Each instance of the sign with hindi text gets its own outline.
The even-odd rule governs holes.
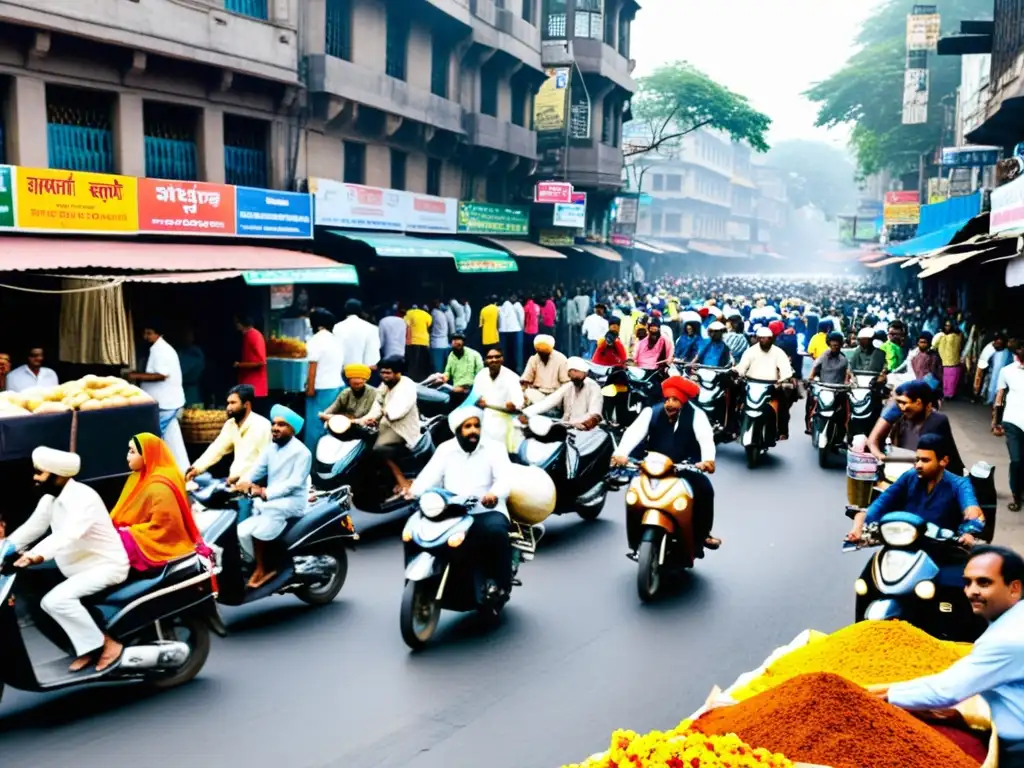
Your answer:
[[[138,231],[137,178],[77,171],[17,167],[15,171],[15,223],[18,229],[36,231],[120,234],[131,234]]]
[[[14,201],[14,168],[11,166],[0,166],[0,229],[6,229],[13,228],[15,224]]]
[[[460,202],[458,208],[458,233],[503,236],[528,236],[530,231],[530,209],[526,206],[465,202]]]
[[[917,224],[920,219],[920,194],[916,191],[891,191],[884,194],[884,224],[887,226],[907,224]]]
[[[235,235],[235,186],[187,181],[181,181],[141,178],[138,182],[139,205],[139,228],[141,232],[175,234],[220,235]]]

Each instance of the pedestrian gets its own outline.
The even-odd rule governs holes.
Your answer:
[[[159,425],[161,436],[165,436],[171,422],[175,420],[185,404],[185,400],[180,363],[178,354],[162,335],[162,325],[152,322],[143,329],[143,338],[149,345],[149,353],[144,372],[128,372],[127,379],[141,383],[140,387],[156,401],[159,411]]]
[[[986,345],[981,352],[978,360],[974,386],[975,394],[984,396],[986,404],[990,405],[994,403],[999,373],[1004,367],[1012,362],[1013,355],[1007,345],[1007,339],[1004,333],[997,332],[990,343]]]
[[[1008,508],[1012,512],[1020,511],[1024,489],[1024,347],[1018,347],[1015,353],[1015,360],[1001,370],[998,377],[995,413],[995,427],[1001,427],[1004,432],[1010,460],[1009,476],[1012,501]]]
[[[522,370],[522,341],[523,331],[520,317],[515,308],[514,296],[505,300],[499,309],[498,328],[504,359],[517,371]]]
[[[247,315],[235,315],[235,326],[242,336],[242,341],[239,360],[233,364],[238,373],[237,384],[251,386],[253,395],[252,411],[265,418],[269,412],[269,394],[266,343],[264,335],[254,325],[253,319]]]
[[[408,327],[405,319],[406,309],[400,304],[395,306],[393,313],[386,317],[382,318],[379,324],[379,333],[380,353],[382,357],[398,357],[405,358],[408,333]]]
[[[531,296],[526,302],[523,307],[524,313],[524,347],[528,350],[533,347],[534,341],[539,332],[539,323],[540,307]]]
[[[424,310],[415,306],[406,312],[405,319],[408,329],[408,334],[406,346],[406,362],[408,375],[415,381],[422,381],[431,373],[430,340],[430,334],[429,330],[433,322],[432,315]]]
[[[499,346],[500,342],[499,325],[499,320],[500,310],[497,304],[497,296],[492,296],[489,303],[480,310],[478,323],[481,333],[481,342],[484,353],[489,349]]]
[[[344,304],[345,318],[334,326],[333,333],[340,344],[345,365],[362,365],[368,367],[373,374],[381,357],[381,336],[378,327],[362,317],[362,303],[357,299],[351,298]]]
[[[201,347],[197,344],[194,331],[190,328],[186,328],[182,334],[182,345],[178,352],[182,375],[182,383],[185,394],[185,404],[200,404],[204,402],[202,395],[201,383],[205,368],[205,355]]]
[[[439,373],[443,371],[449,350],[449,335],[455,331],[449,325],[448,315],[438,298],[431,303],[431,321],[429,335],[429,343],[431,362],[431,373]]]
[[[590,361],[593,357],[599,341],[604,338],[608,331],[608,322],[606,317],[607,307],[600,303],[595,306],[593,313],[587,317],[583,323],[582,331],[584,358]]]
[[[962,375],[961,353],[963,346],[963,335],[959,328],[948,318],[944,323],[942,336],[933,343],[942,361],[943,369],[943,394],[946,399],[954,398],[957,393]]]
[[[541,307],[540,318],[540,333],[554,336],[557,319],[557,310],[556,305],[552,297],[548,296]]]
[[[41,346],[35,346],[27,349],[26,363],[15,369],[7,374],[7,390],[13,392],[21,392],[29,389],[54,387],[59,384],[58,375],[51,369],[43,366],[45,358],[44,351]]]
[[[343,387],[342,369],[344,364],[343,351],[340,343],[331,330],[336,324],[334,315],[325,309],[314,309],[310,314],[310,321],[314,333],[307,344],[308,370],[305,389],[306,399],[303,441],[310,450],[314,450],[319,439],[324,433],[323,424],[319,418],[319,414],[333,404]],[[302,430],[300,419],[300,426],[295,431]]]

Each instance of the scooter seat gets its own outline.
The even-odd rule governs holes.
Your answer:
[[[96,607],[107,621],[122,609],[138,599],[155,590],[173,586],[197,575],[202,568],[197,555],[190,554],[169,563],[162,568],[142,573],[132,572],[127,581],[91,596],[83,601]]]
[[[328,500],[322,500],[311,506],[306,513],[300,517],[289,520],[284,531],[278,539],[285,548],[290,547],[316,530],[329,520],[338,514],[338,505],[336,501]],[[343,531],[339,523],[338,530]]]

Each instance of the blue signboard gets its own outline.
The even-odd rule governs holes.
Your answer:
[[[312,196],[308,194],[242,187],[238,187],[236,200],[237,212],[237,235],[241,237],[282,238],[294,238],[311,239],[313,235]]]
[[[1001,147],[987,146],[976,147],[969,146],[967,147],[958,147],[942,148],[941,153],[941,165],[948,167],[985,167],[997,164],[1003,155]]]

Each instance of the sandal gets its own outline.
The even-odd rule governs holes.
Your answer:
[[[999,437],[1005,437],[1005,432],[1004,428],[1000,425],[995,425],[997,426],[993,426],[991,431],[994,436]]]
[[[1013,501],[1007,507],[1009,511],[1014,512],[1019,512],[1021,509],[1021,503],[1017,501]]]

